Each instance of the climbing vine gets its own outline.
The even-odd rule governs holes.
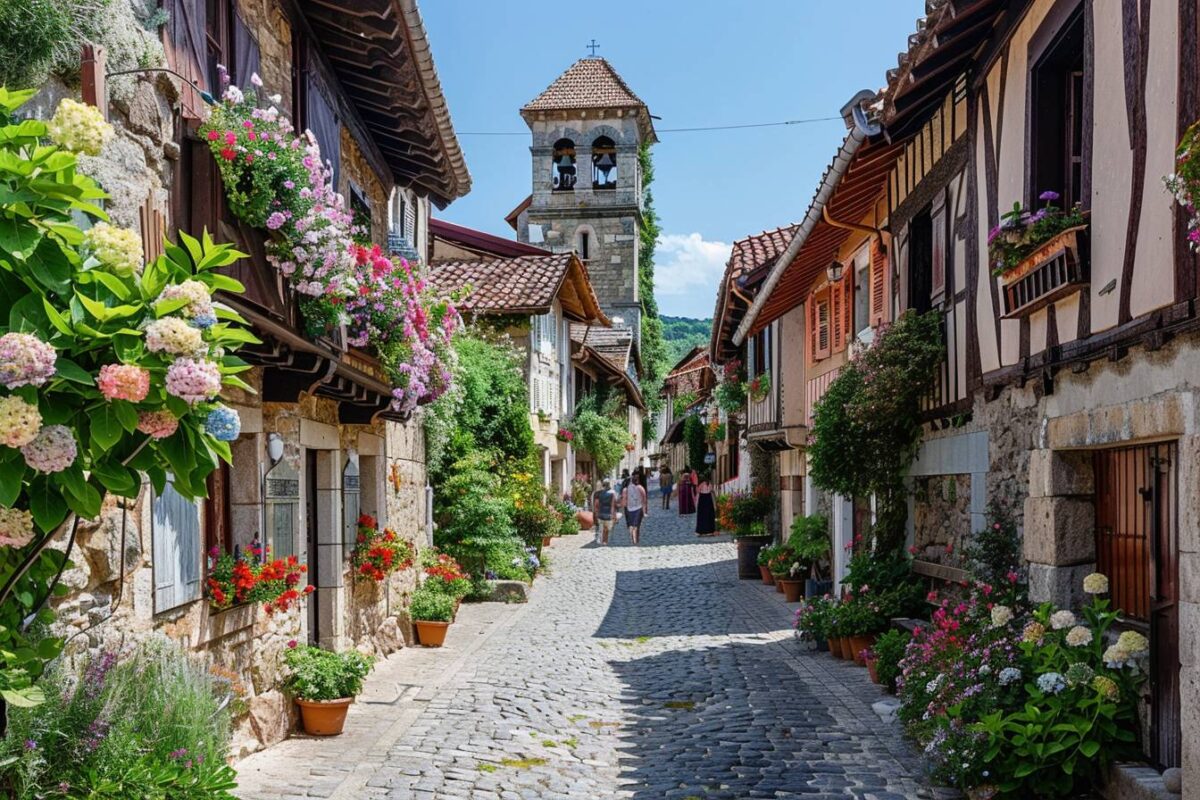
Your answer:
[[[905,534],[906,500],[903,478],[916,454],[921,438],[920,399],[932,381],[944,352],[940,317],[935,311],[922,315],[909,311],[878,335],[873,346],[843,368],[815,408],[809,450],[812,480],[821,488],[849,497],[876,496],[875,548],[879,552],[890,552],[901,548]]]

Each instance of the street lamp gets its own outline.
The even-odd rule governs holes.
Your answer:
[[[844,272],[844,265],[839,261],[834,260],[827,268],[826,274],[830,283],[836,283],[842,279]]]

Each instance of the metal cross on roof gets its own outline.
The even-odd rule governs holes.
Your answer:
[[[591,50],[591,56],[594,57],[599,46],[593,38],[587,48]]]

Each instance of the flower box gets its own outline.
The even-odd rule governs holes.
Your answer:
[[[1077,291],[1088,284],[1087,234],[1088,226],[1080,225],[1065,230],[1046,241],[1013,268],[1001,274],[1003,311],[1002,318],[1008,319],[1025,317],[1059,299]]]

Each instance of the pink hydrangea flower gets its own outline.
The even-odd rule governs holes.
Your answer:
[[[166,376],[166,388],[168,393],[192,404],[211,399],[219,393],[221,385],[221,378],[217,365],[209,360],[196,360],[189,358],[179,358],[168,368]]]
[[[125,400],[133,402],[140,402],[146,398],[150,387],[150,375],[147,370],[133,365],[107,364],[100,368],[97,384],[101,392],[107,400]]]
[[[41,386],[55,374],[56,350],[30,333],[7,333],[0,337],[0,383],[10,389],[26,385]]]
[[[143,412],[139,413],[137,428],[139,432],[149,435],[152,439],[162,439],[171,436],[178,428],[178,420],[171,412],[164,410],[163,411]]]
[[[53,473],[60,472],[68,468],[75,462],[77,455],[77,446],[74,436],[69,428],[63,425],[50,425],[42,428],[35,439],[20,449],[27,465],[33,469],[45,473]]]

